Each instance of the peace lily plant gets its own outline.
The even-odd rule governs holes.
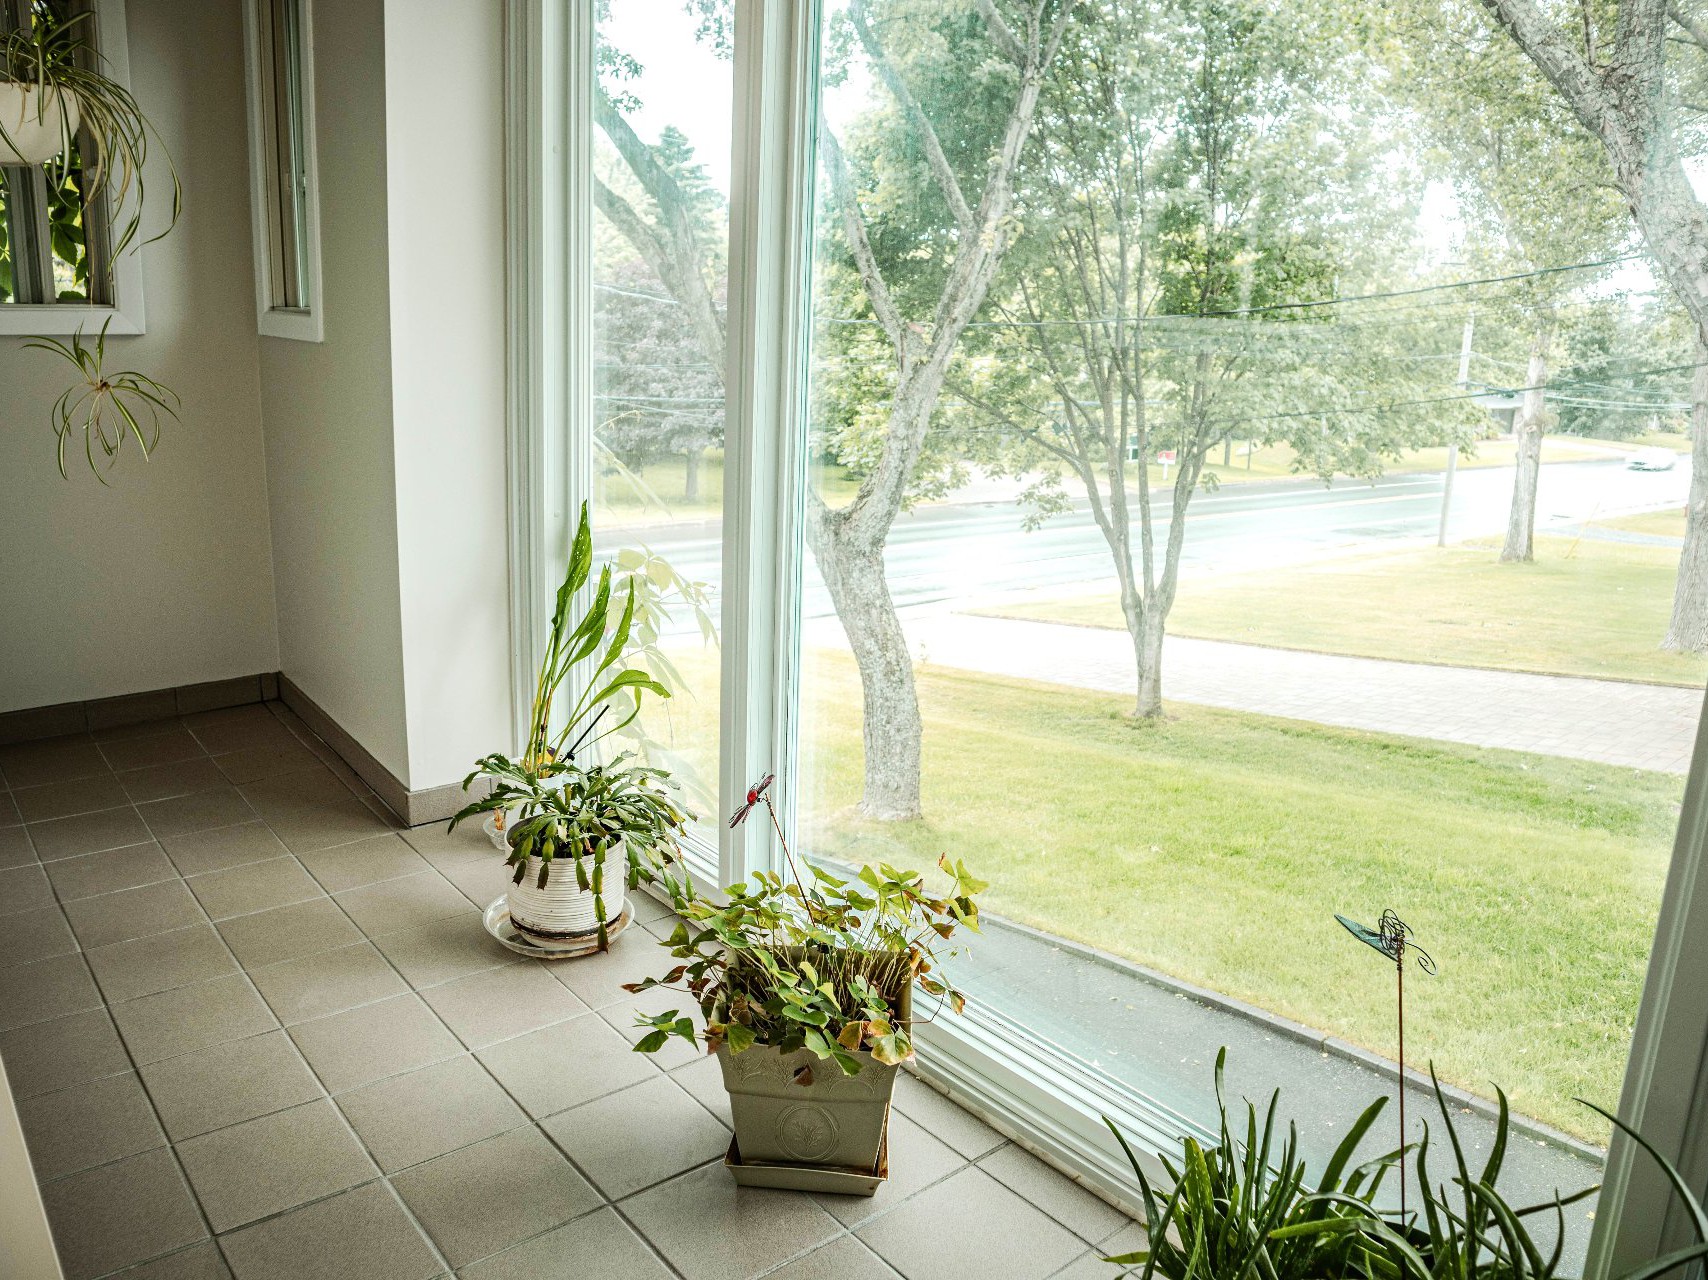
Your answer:
[[[789,875],[764,872],[726,890],[722,905],[698,897],[676,902],[683,919],[664,944],[679,963],[666,974],[626,986],[633,993],[668,987],[690,996],[701,1020],[675,1009],[638,1019],[647,1032],[635,1047],[653,1053],[678,1037],[719,1056],[731,1099],[740,1162],[871,1171],[881,1168],[881,1149],[895,1069],[913,1055],[912,993],[915,985],[959,1013],[966,1000],[940,972],[947,944],[960,926],[978,930],[977,895],[987,887],[956,860],[939,859],[939,888],[915,871],[868,865],[846,877],[815,863],[802,869],[781,833],[766,778],[751,790],[732,827],[762,804],[776,829]],[[771,1181],[763,1184],[829,1188],[818,1182]],[[870,1195],[876,1181],[856,1188]]]
[[[661,587],[679,586],[700,609],[704,600],[668,572],[625,572],[603,565],[588,609],[572,621],[571,609],[592,575],[592,534],[584,503],[564,580],[558,591],[530,713],[528,738],[519,757],[496,753],[483,757],[462,784],[465,792],[480,778],[492,783],[489,791],[454,814],[449,827],[485,814],[513,872],[509,908],[512,922],[523,932],[552,941],[596,934],[600,949],[608,946],[613,901],[620,913],[625,890],[662,879],[675,895],[687,892],[669,873],[679,854],[678,838],[691,816],[675,799],[676,787],[667,770],[643,763],[635,751],[622,751],[607,761],[593,758],[601,743],[634,727],[646,697],[669,698],[672,691],[648,668],[631,664],[653,637]],[[606,864],[620,857],[618,886],[610,885]],[[579,694],[570,692],[571,675],[579,675]],[[644,621],[645,634],[637,634],[637,617]]]

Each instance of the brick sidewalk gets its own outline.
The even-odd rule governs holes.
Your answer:
[[[1173,637],[1164,643],[1164,698],[1400,735],[1569,757],[1681,774],[1686,772],[1704,694],[1691,688],[1408,663]],[[1137,688],[1131,647],[1125,631],[947,613],[920,613],[903,618],[915,659],[950,667],[1118,693],[1133,694]]]

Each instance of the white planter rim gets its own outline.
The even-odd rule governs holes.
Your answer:
[[[75,96],[52,84],[46,86],[0,78],[0,121],[10,138],[10,143],[0,138],[0,163],[36,165],[45,163],[61,153],[67,136],[75,134],[80,122],[80,110]]]

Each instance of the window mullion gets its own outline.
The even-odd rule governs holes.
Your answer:
[[[788,782],[779,792],[787,815],[793,812],[795,697],[802,557],[803,431],[806,386],[819,12],[817,0],[783,3],[737,0],[735,11],[735,105],[731,210],[723,554],[720,808],[729,813],[753,780],[775,770]],[[720,878],[727,884],[770,866],[775,846],[758,824],[733,830],[720,822]]]

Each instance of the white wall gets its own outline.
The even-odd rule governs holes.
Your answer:
[[[260,338],[260,400],[265,436],[279,620],[280,668],[400,780],[408,781],[399,603],[396,500],[391,409],[389,278],[387,257],[385,43],[383,0],[323,0],[313,6],[314,63],[324,289],[324,343]],[[245,327],[255,333],[252,309]]]
[[[512,746],[507,575],[502,3],[498,0],[386,0],[387,185],[391,295],[392,403],[409,786],[419,790],[461,780],[479,754]]]
[[[152,462],[127,447],[105,490],[74,456],[67,482],[57,472],[47,409],[69,382],[69,368],[11,338],[0,338],[0,711],[102,697],[274,670],[279,666],[259,415],[242,89],[240,12],[233,0],[130,0],[128,18],[132,88],[167,142],[184,184],[184,215],[171,236],[144,249],[148,334],[108,340],[109,367],[141,369],[174,387],[185,400],[180,424],[168,424]],[[168,188],[158,165],[148,175],[151,196]]]

